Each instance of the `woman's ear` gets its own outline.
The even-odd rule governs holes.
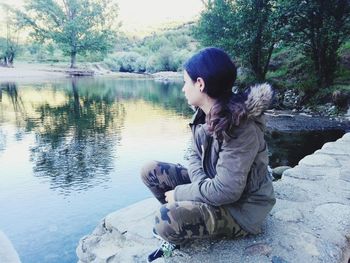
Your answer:
[[[199,86],[201,92],[203,92],[205,87],[205,83],[203,79],[200,77],[198,77],[197,80],[197,82]]]

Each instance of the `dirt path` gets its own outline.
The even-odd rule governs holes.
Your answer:
[[[64,72],[64,68],[60,68],[55,66],[51,66],[48,64],[40,64],[20,63],[16,63],[13,68],[0,67],[0,82],[11,82],[34,81],[42,81],[49,80],[66,78],[67,74]]]
[[[0,82],[36,82],[51,81],[57,79],[62,79],[71,77],[69,73],[71,70],[67,65],[61,64],[63,65],[55,64],[54,65],[48,64],[42,64],[22,62],[17,62],[13,68],[0,67]],[[120,78],[156,78],[149,74],[124,73],[116,72],[112,72],[108,70],[103,68],[97,64],[92,63],[90,64],[84,65],[80,68],[75,70],[82,71],[93,71],[95,76],[104,76]]]

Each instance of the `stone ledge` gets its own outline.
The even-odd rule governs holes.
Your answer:
[[[189,262],[195,263],[230,262],[265,263],[269,262],[278,263],[306,262],[311,263],[325,262],[330,263],[348,263],[350,254],[350,180],[348,176],[350,159],[350,154],[344,153],[350,146],[349,133],[340,139],[325,146],[326,152],[319,152],[304,158],[296,167],[285,171],[281,180],[274,182],[277,202],[263,226],[263,233],[258,235],[236,240],[208,240],[196,241],[188,246],[176,251],[174,257],[156,260],[157,263],[166,262],[172,263]],[[151,236],[154,214],[159,205],[152,197],[131,206],[108,215],[91,234],[82,238],[77,248],[77,254],[81,263],[90,262],[144,262],[148,253],[158,246],[159,241]],[[334,154],[330,149],[342,150],[342,154]]]
[[[18,255],[11,242],[1,230],[0,232],[0,262],[7,263],[20,263],[20,260]]]

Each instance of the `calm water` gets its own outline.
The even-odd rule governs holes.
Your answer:
[[[181,92],[181,84],[162,84],[149,80],[80,79],[75,81],[69,80],[47,83],[40,83],[27,85],[1,84],[0,99],[0,228],[10,238],[18,252],[23,263],[51,262],[50,263],[76,262],[75,249],[80,238],[91,232],[101,219],[111,212],[151,196],[139,180],[139,171],[143,163],[151,159],[185,163],[190,140],[190,131],[187,124],[192,114]],[[267,137],[270,147],[271,166],[284,165],[294,165],[304,156],[321,147],[324,142],[334,140],[341,136],[343,132],[321,133],[269,133]]]

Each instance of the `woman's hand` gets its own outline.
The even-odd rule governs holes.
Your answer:
[[[174,190],[170,190],[170,191],[165,192],[165,201],[170,204],[175,202],[174,197]]]

